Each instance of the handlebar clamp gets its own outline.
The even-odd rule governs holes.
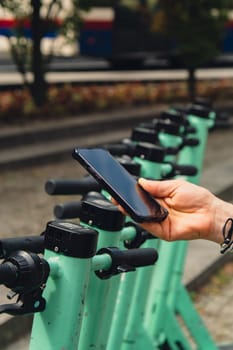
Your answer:
[[[125,248],[130,249],[138,248],[145,242],[149,239],[154,239],[158,238],[154,236],[147,231],[146,231],[140,226],[133,222],[128,221],[128,222],[125,223],[125,227],[132,226],[135,228],[136,232],[135,237],[131,240],[125,240],[124,243]]]
[[[101,279],[107,279],[119,274],[122,273],[134,271],[138,267],[153,265],[158,259],[158,254],[156,250],[152,248],[146,248],[126,250],[122,250],[116,247],[109,247],[107,248],[101,248],[97,253],[97,255],[106,254],[110,255],[112,262],[111,267],[107,270],[99,270],[95,271],[96,275]]]

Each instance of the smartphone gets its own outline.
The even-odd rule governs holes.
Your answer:
[[[161,222],[167,217],[168,211],[164,208],[147,192],[138,184],[136,179],[106,150],[99,148],[94,148],[90,149],[86,148],[75,148],[73,152],[73,156],[101,185],[124,209],[134,221],[141,223],[147,221]]]

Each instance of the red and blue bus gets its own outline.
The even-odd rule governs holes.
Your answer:
[[[29,19],[27,18],[18,19],[14,18],[0,18],[0,35],[7,37],[9,37],[16,36],[19,31],[21,35],[27,38],[31,38],[32,34],[31,33],[31,24]],[[57,30],[61,22],[57,21],[48,21],[44,20],[43,22],[45,30],[44,35],[44,36],[48,38],[53,38],[57,36],[56,28]]]
[[[163,27],[165,20],[163,13],[159,8],[156,8],[156,1],[152,0],[147,0],[147,6],[143,6],[144,0],[120,0],[117,5],[110,7],[94,7],[83,16],[83,23],[81,28],[79,42],[80,55],[103,58],[115,64],[142,63],[147,57],[167,58],[174,59],[174,53],[176,48],[173,41],[164,36],[163,31]],[[225,31],[221,45],[222,54],[233,54],[233,20],[229,20],[226,24]]]

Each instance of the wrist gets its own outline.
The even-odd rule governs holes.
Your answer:
[[[224,241],[223,234],[223,228],[225,224],[227,219],[233,217],[233,204],[225,202],[219,198],[215,197],[213,205],[214,208],[213,213],[213,223],[212,228],[210,233],[209,231],[209,239],[219,244],[220,244]]]

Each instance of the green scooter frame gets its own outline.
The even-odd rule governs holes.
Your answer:
[[[95,255],[95,251],[107,247],[117,247],[125,250],[124,242],[133,241],[137,233],[133,226],[124,226],[124,221],[118,211],[109,207],[98,221],[93,220],[89,211],[82,217],[80,222],[81,230],[85,228],[93,238],[93,244],[92,251],[85,256],[68,256],[55,245],[52,250],[46,248],[44,255],[49,264],[51,272],[47,285],[43,294],[47,302],[46,311],[35,314],[30,345],[30,350],[38,350],[42,349],[51,350],[57,349],[80,350],[93,348],[97,350],[141,350],[143,347],[148,350],[162,349],[177,350],[183,349],[187,350],[192,349],[189,339],[178,321],[177,314],[181,317],[198,350],[215,350],[217,347],[196,311],[182,282],[187,246],[187,242],[166,242],[158,239],[148,240],[141,244],[142,248],[156,248],[159,252],[159,259],[156,266],[148,266],[128,274],[117,275],[105,280],[99,280],[93,271],[100,270],[108,270],[111,266],[112,262],[108,254]],[[140,151],[133,160],[142,166],[140,176],[159,180],[171,171],[171,165],[165,162],[176,159],[179,164],[194,165],[198,168],[198,175],[190,177],[184,176],[187,180],[198,184],[200,180],[208,131],[214,122],[213,118],[201,118],[196,115],[187,115],[188,122],[197,130],[190,137],[195,136],[200,141],[196,147],[187,146],[181,149],[177,156],[166,156],[161,147],[154,147],[154,154],[152,158],[145,156],[146,146],[141,147]],[[171,135],[161,132],[159,136],[160,142],[163,147],[178,147],[182,142],[182,135]],[[103,226],[109,213],[118,217],[115,221],[119,226],[113,228]],[[87,210],[92,205],[87,203]]]

